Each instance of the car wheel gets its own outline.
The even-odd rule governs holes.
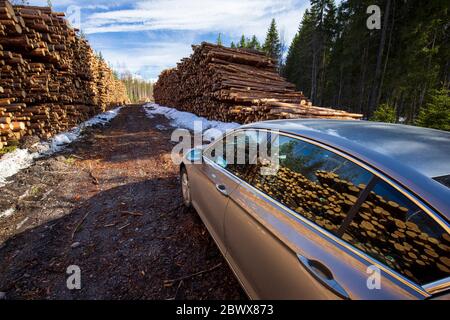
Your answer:
[[[182,167],[180,175],[181,179],[181,188],[183,200],[184,205],[189,208],[191,207],[192,203],[188,174],[187,173],[186,168]]]

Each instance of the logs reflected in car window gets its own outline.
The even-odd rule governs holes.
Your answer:
[[[377,259],[408,278],[421,285],[433,282],[450,276],[450,237],[440,225],[402,194],[383,181],[379,181],[375,186],[344,234],[342,239]]]
[[[258,136],[253,132],[231,136],[224,142],[234,146],[233,152],[229,154],[224,167],[229,171],[259,190],[321,227],[338,236],[342,236],[345,241],[408,278],[421,285],[445,278],[450,276],[450,237],[439,224],[403,195],[385,182],[379,179],[372,182],[373,175],[353,162],[327,150],[300,140],[280,135],[278,140],[274,139],[274,135]],[[261,174],[261,168],[267,166],[268,160],[253,148],[255,144],[268,143],[270,151],[275,153],[279,162],[278,170],[272,175]],[[368,197],[361,203],[354,219],[349,222],[349,226],[344,230],[343,222],[360,197],[368,191]],[[245,154],[245,164],[237,163],[238,149]],[[368,185],[374,188],[364,192]]]
[[[227,169],[236,174],[250,184],[309,220],[329,231],[336,234],[339,228],[351,207],[356,203],[360,193],[366,186],[372,176],[370,173],[348,160],[327,150],[299,140],[280,135],[276,145],[271,145],[270,150],[278,153],[279,167],[274,175],[261,175],[261,168],[269,162],[258,154],[258,160],[256,164],[244,166],[228,165]],[[275,141],[272,136],[271,142]]]
[[[257,164],[258,150],[270,137],[270,133],[260,132],[253,130],[248,130],[229,135],[215,146],[208,153],[213,154],[206,156],[217,164],[227,169],[240,178],[245,180],[245,174],[250,170],[251,166]]]

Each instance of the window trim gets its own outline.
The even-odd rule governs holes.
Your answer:
[[[434,282],[421,285],[414,282],[388,266],[355,247],[304,217],[280,202],[269,196],[240,178],[228,170],[219,166],[211,159],[204,157],[218,169],[230,175],[253,190],[257,191],[260,195],[286,210],[287,212],[329,238],[340,245],[349,250],[361,258],[378,267],[401,282],[427,298],[434,294],[437,294],[450,288],[450,277],[438,280]],[[391,178],[370,165],[340,150],[310,138],[281,131],[276,131],[277,134],[299,140],[316,146],[334,153],[350,161],[373,174],[376,178],[387,183],[416,205],[421,209],[444,229],[450,235],[450,225],[440,217],[441,216],[424,203],[412,192],[400,185]],[[274,130],[255,128],[243,128],[231,131],[222,136],[221,139],[216,141],[205,149],[206,151],[222,141],[230,135],[247,131],[259,131],[273,133]]]

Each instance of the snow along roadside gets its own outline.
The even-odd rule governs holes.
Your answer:
[[[85,128],[100,124],[103,125],[109,122],[119,114],[121,107],[118,107],[95,116],[77,126],[69,131],[60,133],[56,135],[48,141],[39,143],[35,148],[40,151],[32,153],[27,149],[17,149],[14,151],[6,154],[0,158],[0,188],[6,184],[6,179],[14,175],[20,171],[29,167],[33,164],[34,160],[43,156],[47,156],[60,151],[69,144],[77,140],[85,129]]]
[[[200,117],[192,113],[176,110],[178,109],[158,105],[155,103],[149,103],[144,106],[144,110],[149,118],[153,118],[156,115],[164,115],[167,119],[171,120],[170,125],[177,128],[182,128],[194,131],[194,123],[200,124],[203,131],[203,137],[206,139],[211,140],[211,138],[217,138],[217,132],[220,130],[221,134],[234,129],[242,125],[236,123],[232,123],[210,120],[203,117]]]

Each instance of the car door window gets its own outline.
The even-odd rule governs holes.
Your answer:
[[[379,181],[372,190],[343,236],[344,240],[385,264],[411,280],[421,285],[433,282],[450,276],[450,236],[438,223],[405,196],[384,181]]]
[[[278,139],[268,138],[270,142],[268,147],[270,155],[273,151],[278,155],[279,165],[278,170],[271,175],[263,174],[261,168],[268,165],[268,160],[258,154],[257,162],[240,168],[232,166],[227,167],[233,172],[237,169],[244,180],[269,196],[285,205],[302,216],[333,233],[336,234],[349,210],[356,202],[360,193],[366,186],[372,177],[370,173],[352,162],[327,150],[300,140],[280,135]],[[276,145],[272,142],[276,141]]]
[[[254,130],[248,130],[244,131],[240,131],[229,135],[214,145],[205,152],[206,157],[235,175],[240,178],[245,180],[245,177],[248,173],[251,165],[256,164],[258,153],[258,146],[264,139],[265,134]]]

